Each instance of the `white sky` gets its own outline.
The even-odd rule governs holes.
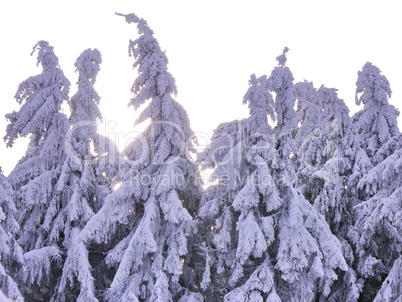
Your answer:
[[[209,136],[219,123],[247,116],[247,107],[242,104],[242,98],[247,89],[250,74],[269,74],[276,64],[275,58],[281,53],[284,46],[290,47],[287,64],[293,73],[296,81],[311,80],[317,88],[322,84],[339,89],[339,96],[344,99],[353,113],[358,109],[354,104],[354,95],[357,73],[368,60],[378,66],[390,82],[394,94],[389,102],[401,110],[402,88],[402,47],[400,31],[402,23],[398,1],[310,1],[269,1],[249,0],[245,1],[207,0],[202,1],[130,0],[105,1],[85,0],[19,0],[15,1],[3,1],[0,5],[0,86],[1,116],[19,108],[13,97],[20,82],[41,72],[40,67],[36,67],[36,57],[28,55],[38,40],[47,40],[54,48],[62,69],[73,85],[70,96],[76,92],[76,83],[78,76],[74,71],[73,64],[80,53],[87,48],[98,48],[103,56],[103,61],[95,88],[101,96],[101,109],[107,125],[116,124],[115,132],[131,132],[136,114],[132,108],[126,109],[130,96],[129,90],[137,74],[132,68],[133,58],[128,58],[128,40],[138,37],[135,25],[125,23],[123,18],[115,16],[115,12],[134,13],[147,20],[162,48],[166,51],[169,61],[169,69],[176,81],[179,93],[176,99],[185,107],[190,117],[193,130]],[[26,139],[19,139],[13,148],[7,150],[1,138],[0,145],[0,165],[7,176],[17,161],[25,152]],[[0,138],[5,135],[6,119],[0,117]]]

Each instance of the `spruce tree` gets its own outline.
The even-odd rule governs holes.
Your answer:
[[[293,83],[293,75],[286,65],[286,54],[289,48],[285,48],[282,55],[277,58],[279,66],[274,68],[269,79],[268,89],[275,93],[275,108],[277,124],[274,130],[276,139],[277,163],[273,174],[273,178],[282,202],[277,211],[277,215],[271,213],[275,220],[277,244],[275,255],[276,262],[275,268],[281,277],[278,281],[278,293],[283,300],[298,301],[312,301],[319,298],[324,300],[330,293],[332,282],[337,279],[337,272],[341,270],[347,270],[347,266],[341,250],[341,243],[332,233],[325,219],[304,197],[297,189],[295,185],[296,180],[294,167],[292,163],[297,153],[294,137],[297,125],[296,115],[294,108],[296,98]]]
[[[319,194],[323,183],[322,179],[315,173],[321,169],[324,161],[322,149],[322,134],[323,132],[321,118],[322,120],[322,107],[317,97],[317,90],[312,83],[305,81],[294,85],[295,95],[297,99],[297,119],[300,125],[297,130],[295,138],[296,149],[297,151],[294,163],[298,181],[297,182],[298,187],[304,195],[306,199],[313,203]]]
[[[190,126],[187,114],[183,107],[174,100],[173,96],[176,92],[175,81],[167,69],[167,57],[161,49],[146,21],[131,13],[124,17],[128,23],[136,23],[140,34],[139,38],[130,42],[129,51],[136,59],[134,67],[138,68],[139,74],[131,89],[134,95],[129,104],[137,109],[148,100],[147,106],[142,112],[137,123],[150,119],[150,124],[141,136],[136,139],[125,151],[125,161],[124,165],[127,169],[121,171],[119,188],[106,197],[103,207],[89,221],[79,236],[79,241],[87,245],[95,243],[109,247],[106,260],[110,272],[107,276],[111,282],[103,298],[108,301],[176,301],[181,298],[187,301],[202,301],[201,295],[193,293],[181,285],[187,282],[180,279],[191,256],[188,250],[188,238],[196,232],[196,222],[192,217],[196,212],[200,191],[197,166],[191,161],[190,152],[196,151],[192,146],[193,133]]]
[[[401,300],[402,294],[402,274],[401,276],[402,268],[402,256],[398,256],[400,257],[395,261],[393,266],[387,277],[382,284],[382,285],[375,297],[374,302],[388,302],[395,301],[397,302]]]
[[[200,216],[210,218],[214,223],[206,251],[206,266],[204,277],[205,286],[213,280],[212,286],[214,291],[223,293],[229,291],[224,297],[224,301],[278,301],[282,300],[299,301],[312,301],[319,297],[323,298],[329,295],[332,283],[336,279],[338,270],[346,270],[347,266],[341,252],[341,244],[331,232],[325,220],[296,188],[296,174],[293,167],[296,154],[294,136],[297,125],[296,114],[293,108],[296,100],[293,84],[293,77],[289,69],[285,66],[287,49],[277,59],[281,65],[274,69],[270,77],[251,78],[251,86],[244,99],[249,105],[251,118],[235,123],[222,124],[216,131],[210,146],[202,158],[206,167],[216,167],[215,173],[218,183],[206,191],[200,211]],[[273,114],[272,105],[275,109],[277,125],[272,131],[267,123],[267,114]],[[276,93],[276,101],[273,105],[269,90]],[[235,177],[237,169],[242,177],[240,182]],[[213,299],[220,300],[217,296],[212,293]],[[209,275],[218,276],[215,280]]]
[[[361,300],[373,300],[381,285],[400,253],[397,233],[400,223],[394,219],[394,215],[398,216],[397,211],[392,205],[398,193],[397,189],[400,184],[398,173],[398,159],[402,142],[396,119],[399,114],[395,107],[389,104],[388,99],[391,95],[390,85],[386,77],[382,75],[380,69],[368,61],[358,73],[356,96],[356,104],[364,103],[364,108],[355,114],[352,119],[355,124],[359,147],[357,151],[353,173],[349,178],[349,187],[351,191],[351,203],[355,205],[354,222],[350,226],[349,237],[355,246],[356,252],[356,268],[364,286]],[[388,210],[380,214],[379,213],[383,207]],[[360,168],[355,165],[359,164]]]
[[[381,74],[380,69],[368,61],[358,73],[358,78],[356,84],[356,105],[364,104],[364,108],[355,114],[352,119],[356,125],[357,137],[360,145],[367,154],[374,165],[383,160],[395,150],[395,143],[393,140],[399,133],[397,122],[397,118],[399,114],[398,110],[394,106],[390,105],[388,100],[392,94],[389,82],[385,76]]]
[[[348,201],[345,187],[352,168],[352,160],[354,152],[352,125],[348,114],[349,110],[343,101],[337,97],[336,89],[332,89],[322,86],[316,91],[311,83],[296,83],[295,88],[299,101],[305,109],[305,116],[310,116],[309,122],[302,118],[300,128],[297,133],[296,138],[298,149],[299,168],[297,172],[298,176],[298,185],[307,200],[311,202],[321,214],[325,216],[334,233],[342,232],[342,238],[346,235],[345,230],[341,231],[341,226],[348,220],[350,224],[351,209],[346,209]],[[307,100],[311,95],[315,103]],[[315,91],[306,97],[308,91]]]
[[[16,210],[13,198],[14,193],[10,185],[7,180],[2,174],[1,167],[0,170],[0,293],[2,292],[15,301],[19,302],[24,301],[18,282],[18,273],[24,263],[23,254],[22,250],[15,239],[15,235],[19,232],[19,225],[15,218]]]
[[[390,276],[394,281],[385,281],[386,277],[392,269],[393,265],[397,266],[401,264],[397,260],[401,254],[402,236],[402,214],[401,207],[402,185],[402,149],[399,149],[380,163],[361,178],[358,184],[358,189],[368,197],[357,205],[355,212],[356,217],[354,225],[350,228],[349,235],[356,247],[356,251],[358,259],[357,268],[362,277],[365,281],[363,293],[364,299],[369,300],[374,299],[375,295],[381,286],[394,286],[396,291],[398,285],[395,284],[395,268]]]
[[[329,300],[357,301],[361,290],[361,282],[358,278],[353,268],[354,264],[353,248],[349,242],[347,235],[350,226],[353,222],[353,205],[349,198],[348,179],[352,172],[354,158],[356,147],[354,143],[353,126],[349,117],[349,110],[342,99],[338,98],[336,89],[321,86],[317,91],[311,83],[303,82],[295,85],[295,90],[299,103],[299,107],[305,111],[300,111],[306,118],[301,119],[301,124],[296,136],[296,140],[298,147],[298,159],[300,163],[297,171],[298,185],[306,199],[311,202],[320,214],[324,215],[332,232],[340,241],[342,245],[342,250],[349,267],[347,271],[339,273],[331,292]]]
[[[25,264],[20,276],[25,285],[24,290],[24,296],[32,299],[47,300],[51,294],[61,257],[59,248],[55,245],[49,244],[50,229],[45,225],[47,210],[54,199],[58,199],[61,193],[57,189],[59,178],[66,155],[64,148],[64,138],[69,128],[69,124],[66,116],[60,112],[62,102],[68,99],[70,83],[64,75],[58,64],[58,59],[49,43],[45,41],[41,41],[36,44],[32,53],[38,50],[38,64],[42,65],[43,70],[41,74],[29,78],[20,84],[15,97],[18,103],[22,104],[20,111],[5,115],[9,121],[6,134],[4,138],[8,146],[12,146],[15,139],[19,136],[30,136],[30,141],[26,154],[18,163],[9,176],[9,180],[16,194],[16,206],[19,213],[19,221],[21,229],[17,238],[24,252]]]
[[[97,175],[97,168],[99,161],[99,156],[91,151],[91,146],[97,146],[99,142],[96,126],[97,119],[102,118],[98,106],[100,98],[93,86],[102,61],[100,52],[96,49],[86,49],[77,59],[75,63],[76,69],[79,73],[78,90],[69,101],[71,112],[70,120],[71,130],[66,138],[66,147],[67,156],[63,164],[57,189],[61,196],[59,199],[54,198],[48,208],[44,225],[51,230],[49,240],[50,244],[56,244],[64,251],[67,256],[64,263],[61,277],[55,291],[52,301],[98,301],[95,297],[93,279],[88,257],[88,251],[85,245],[77,240],[80,232],[90,218],[95,214],[96,204],[100,202]]]
[[[264,217],[267,211],[275,210],[280,204],[277,192],[271,176],[271,166],[275,159],[275,154],[272,137],[272,130],[268,122],[268,115],[274,120],[273,98],[268,90],[268,82],[266,76],[257,77],[252,75],[249,82],[250,86],[243,99],[243,103],[249,105],[250,117],[243,120],[222,124],[215,130],[211,143],[205,151],[199,155],[199,160],[203,162],[203,168],[215,168],[212,178],[218,182],[210,186],[204,193],[199,214],[206,229],[205,266],[201,287],[205,290],[206,301],[257,301],[263,297],[269,297],[269,302],[279,298],[276,293],[273,268],[267,250],[268,246],[274,241],[274,220],[270,217]]]

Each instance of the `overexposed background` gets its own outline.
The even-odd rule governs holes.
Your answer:
[[[132,69],[133,58],[128,57],[128,41],[138,37],[135,25],[126,23],[122,17],[115,16],[114,12],[133,13],[147,20],[169,60],[169,69],[176,81],[179,93],[176,99],[185,107],[190,117],[193,130],[203,137],[211,136],[214,128],[220,123],[247,116],[247,107],[242,104],[242,98],[247,89],[250,74],[269,74],[277,64],[275,59],[286,45],[290,48],[287,65],[293,73],[296,81],[311,80],[317,88],[322,84],[339,89],[339,96],[344,99],[353,113],[358,109],[354,104],[355,84],[358,70],[368,61],[378,66],[390,82],[394,94],[389,102],[401,110],[402,88],[402,46],[400,35],[402,24],[398,1],[311,1],[287,1],[251,0],[247,1],[131,0],[106,1],[84,0],[20,0],[16,1],[3,1],[0,5],[0,103],[0,137],[4,136],[7,122],[3,116],[20,107],[13,98],[19,83],[29,77],[41,73],[41,68],[36,66],[36,55],[29,56],[33,46],[40,40],[47,40],[54,48],[62,69],[72,84],[70,97],[76,92],[75,83],[78,77],[73,64],[81,52],[88,48],[99,48],[104,58],[95,88],[102,98],[100,107],[105,119],[102,127],[117,137],[123,137],[133,130],[135,115],[133,108],[126,108],[131,96],[129,90],[138,73]],[[13,148],[6,148],[4,142],[0,141],[0,163],[6,176],[26,150],[26,139],[18,139]],[[122,149],[126,142],[122,139],[118,143]],[[201,146],[207,142],[201,138]]]

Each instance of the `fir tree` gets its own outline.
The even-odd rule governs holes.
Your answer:
[[[2,292],[15,301],[20,302],[24,300],[17,281],[18,279],[17,273],[20,270],[24,263],[23,254],[22,250],[14,237],[19,231],[19,226],[14,216],[16,214],[16,210],[13,198],[14,193],[6,178],[1,173],[1,167],[0,169],[0,294]]]
[[[207,190],[204,197],[203,206],[200,210],[200,216],[215,219],[207,251],[204,281],[206,287],[212,278],[208,274],[221,275],[228,281],[214,281],[212,290],[224,292],[230,290],[224,297],[224,301],[278,301],[282,300],[299,301],[312,301],[318,297],[324,298],[330,294],[331,285],[339,269],[346,270],[347,266],[341,252],[341,244],[331,232],[323,216],[318,213],[295,187],[296,174],[292,166],[296,152],[294,136],[297,125],[295,112],[293,108],[296,100],[293,85],[293,77],[289,69],[285,66],[287,48],[278,59],[280,66],[275,68],[270,77],[252,78],[250,82],[251,86],[245,97],[245,102],[249,102],[250,118],[237,123],[245,130],[239,132],[234,123],[223,124],[216,132],[210,146],[202,158],[207,167],[216,167],[215,174],[220,183]],[[275,109],[277,125],[272,131],[267,122],[267,114],[273,115],[272,102],[268,89],[276,93]],[[235,183],[236,170],[243,176],[242,181]]]
[[[397,302],[401,300],[402,294],[402,255],[394,263],[394,264],[386,279],[384,281],[379,291],[375,297],[374,302],[388,302],[395,301]]]
[[[390,85],[386,77],[382,75],[379,69],[371,63],[366,63],[358,74],[356,94],[356,104],[364,103],[364,108],[353,116],[353,120],[355,124],[359,144],[361,148],[357,150],[353,173],[349,178],[349,185],[351,192],[351,201],[355,206],[355,220],[349,231],[349,237],[355,245],[357,257],[356,262],[356,268],[364,285],[361,299],[372,301],[400,252],[399,244],[394,241],[399,223],[393,218],[397,211],[391,206],[398,194],[397,188],[400,183],[399,176],[394,174],[398,169],[398,159],[402,142],[396,120],[399,113],[387,100],[391,95]],[[391,210],[381,214],[377,211],[384,207]],[[384,169],[387,169],[387,173],[380,177]],[[360,166],[356,168],[356,162]]]
[[[98,195],[99,187],[97,179],[97,155],[91,151],[91,147],[100,144],[96,130],[96,121],[102,117],[98,107],[100,97],[93,87],[102,60],[100,52],[96,49],[87,49],[76,59],[75,66],[79,73],[78,86],[78,91],[69,101],[71,112],[70,122],[72,127],[66,139],[67,158],[63,164],[57,189],[62,197],[58,199],[54,198],[48,208],[44,225],[51,230],[49,244],[57,244],[67,255],[64,264],[61,277],[51,301],[98,301],[95,297],[93,279],[88,257],[88,251],[85,245],[77,240],[79,233],[88,221],[94,214],[96,205],[99,201]]]
[[[391,91],[390,84],[386,77],[382,75],[380,69],[368,61],[358,73],[356,93],[356,105],[364,104],[364,108],[358,112],[353,116],[353,120],[356,125],[357,129],[358,138],[360,145],[375,165],[384,159],[393,152],[395,143],[390,141],[399,134],[397,119],[399,112],[394,106],[390,105],[388,100],[391,96]]]
[[[323,184],[323,180],[315,173],[321,169],[324,161],[322,149],[322,134],[323,132],[321,119],[322,117],[322,107],[317,97],[317,90],[312,83],[304,81],[294,85],[295,95],[297,99],[297,114],[300,125],[295,136],[295,141],[297,153],[296,154],[295,169],[297,174],[298,186],[305,198],[313,203],[319,194]]]
[[[21,273],[21,278],[25,284],[24,295],[32,299],[47,300],[51,293],[57,268],[57,264],[60,257],[60,251],[57,246],[49,244],[49,230],[44,223],[49,205],[53,203],[53,199],[58,199],[60,194],[57,190],[57,184],[64,160],[66,156],[64,148],[64,139],[69,127],[67,117],[60,111],[63,100],[67,100],[70,84],[59,67],[58,59],[49,43],[45,41],[40,41],[35,45],[33,53],[38,49],[38,61],[42,66],[43,70],[41,74],[29,78],[20,84],[15,97],[18,103],[22,104],[20,111],[5,115],[9,121],[5,138],[6,144],[10,147],[18,136],[30,136],[30,142],[26,154],[18,163],[9,176],[9,181],[16,193],[16,204],[20,217],[19,221],[21,230],[17,239],[24,251],[25,265]]]
[[[289,68],[285,66],[288,48],[285,48],[283,54],[277,58],[279,66],[274,68],[269,79],[268,89],[275,93],[275,108],[277,123],[275,129],[277,156],[277,163],[274,167],[273,178],[282,202],[277,211],[277,215],[269,213],[274,218],[277,231],[276,237],[277,241],[275,255],[276,263],[275,268],[281,277],[278,281],[278,293],[283,300],[298,301],[311,301],[318,298],[322,299],[330,294],[332,282],[337,279],[336,271],[348,269],[341,251],[341,244],[331,232],[329,227],[323,216],[311,205],[295,187],[295,173],[292,163],[297,152],[294,140],[294,135],[297,125],[296,115],[294,108],[296,98],[293,83],[293,76]]]
[[[347,221],[351,223],[351,209],[346,209],[347,203],[346,185],[348,177],[351,173],[354,150],[352,130],[352,125],[348,114],[349,110],[343,100],[338,99],[336,90],[322,86],[317,92],[310,82],[296,84],[295,89],[299,102],[305,109],[305,116],[309,116],[309,119],[302,119],[300,128],[296,136],[296,142],[299,147],[298,154],[299,165],[298,174],[298,184],[306,199],[312,202],[320,213],[325,215],[333,233],[339,234],[341,226]],[[341,238],[347,235],[343,229]],[[308,91],[314,92],[308,95]],[[315,101],[309,100],[310,97]]]
[[[104,244],[110,248],[105,261],[112,270],[108,276],[111,283],[105,294],[105,299],[109,301],[176,301],[182,296],[189,301],[202,301],[201,295],[192,293],[182,285],[186,280],[179,282],[191,255],[188,251],[188,237],[196,231],[196,222],[192,216],[196,212],[200,190],[200,186],[197,177],[197,166],[192,162],[188,151],[194,151],[191,139],[193,135],[186,112],[173,98],[176,88],[174,80],[167,68],[167,60],[146,21],[131,13],[125,16],[127,22],[137,24],[140,35],[138,39],[130,42],[129,51],[136,59],[134,66],[138,68],[139,74],[131,89],[134,95],[129,105],[137,109],[149,99],[147,106],[142,112],[137,123],[150,119],[150,124],[143,134],[125,150],[127,170],[122,170],[120,187],[106,197],[104,205],[97,214],[91,218],[79,236],[79,240],[87,245],[91,243]]]
[[[349,267],[347,271],[339,274],[330,294],[330,301],[342,300],[349,301],[357,301],[361,290],[361,283],[352,267],[354,262],[353,249],[347,238],[349,227],[352,223],[353,211],[353,204],[349,201],[348,179],[352,172],[352,165],[356,149],[354,144],[353,127],[349,115],[349,110],[342,99],[338,98],[336,89],[332,89],[322,86],[316,91],[311,83],[304,82],[294,85],[299,102],[299,108],[304,108],[304,114],[307,118],[302,119],[300,128],[296,136],[299,148],[298,155],[300,163],[298,173],[298,184],[306,199],[312,203],[319,213],[325,216],[332,232],[341,242],[344,255]]]
[[[270,210],[275,210],[280,204],[276,189],[271,177],[270,166],[275,158],[272,137],[272,131],[267,118],[268,114],[274,121],[273,99],[268,90],[267,76],[257,78],[253,74],[249,82],[250,86],[243,100],[243,104],[249,104],[250,118],[219,125],[215,131],[210,146],[198,157],[203,163],[203,168],[215,168],[212,178],[218,182],[212,185],[205,191],[199,213],[206,229],[205,268],[201,285],[205,292],[207,301],[252,301],[269,296],[271,300],[277,296],[275,289],[274,275],[267,248],[274,240],[274,232],[273,219],[269,217],[263,217],[266,212],[265,206]],[[272,203],[264,205],[270,199]],[[227,291],[231,292],[225,295]]]
[[[364,193],[367,199],[358,204],[355,212],[356,220],[349,233],[350,238],[356,246],[356,250],[358,258],[358,270],[365,281],[363,295],[364,299],[372,300],[381,286],[393,286],[394,283],[387,285],[385,279],[396,261],[401,254],[402,236],[402,214],[401,207],[402,185],[402,149],[400,149],[388,157],[373,168],[359,181],[358,189]],[[395,274],[395,269],[390,277],[395,280],[392,274]],[[401,264],[395,264],[396,267]]]

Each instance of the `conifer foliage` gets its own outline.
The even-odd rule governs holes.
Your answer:
[[[355,114],[353,118],[356,125],[359,141],[361,146],[375,165],[389,155],[392,150],[388,150],[393,144],[389,146],[388,142],[399,134],[397,122],[397,117],[399,114],[395,107],[389,104],[388,100],[392,93],[389,82],[385,76],[381,74],[380,69],[368,61],[358,73],[356,93],[356,105],[364,104],[364,108]]]
[[[379,288],[382,283],[383,289],[377,298],[382,297],[386,302],[388,298],[384,295],[386,291],[395,291],[400,292],[397,273],[401,274],[400,262],[402,239],[402,149],[399,149],[376,166],[363,176],[358,185],[359,189],[364,192],[367,197],[356,206],[356,223],[350,228],[349,235],[356,246],[358,254],[358,270],[365,281],[365,286],[366,290],[363,295],[373,295]]]
[[[58,247],[49,243],[50,229],[46,222],[49,205],[59,198],[61,193],[57,189],[57,185],[65,157],[64,139],[69,127],[68,118],[60,111],[62,102],[68,99],[70,83],[64,75],[58,64],[58,59],[49,43],[45,41],[41,41],[36,44],[32,53],[38,51],[38,64],[42,65],[43,70],[41,74],[29,78],[20,84],[15,97],[18,103],[22,105],[19,111],[5,115],[10,122],[7,128],[7,132],[4,138],[8,146],[12,146],[15,139],[19,136],[30,136],[30,141],[26,154],[18,163],[8,178],[16,194],[16,202],[21,230],[16,237],[24,252],[25,265],[21,273],[21,277],[26,286],[24,288],[26,294],[34,299],[48,299],[52,291],[52,288],[45,285],[52,285],[54,281],[53,275],[61,257]]]
[[[297,152],[294,140],[294,135],[297,125],[296,114],[294,110],[296,98],[293,82],[293,76],[289,68],[285,66],[287,49],[285,48],[282,55],[277,58],[279,66],[274,68],[269,79],[268,89],[276,93],[275,108],[277,123],[275,130],[276,149],[278,153],[274,176],[274,180],[282,203],[276,221],[278,248],[275,257],[277,261],[275,267],[280,273],[281,278],[278,282],[282,292],[280,294],[283,300],[298,300],[311,301],[318,297],[322,299],[330,294],[332,282],[337,279],[336,271],[347,270],[347,266],[341,250],[341,245],[337,238],[331,232],[327,222],[296,188],[296,173],[292,163]]]
[[[215,131],[210,145],[200,156],[204,168],[215,168],[213,177],[218,183],[211,186],[205,191],[199,213],[206,227],[206,233],[207,245],[205,250],[206,260],[206,265],[201,286],[207,293],[207,300],[214,301],[249,301],[269,295],[270,299],[277,297],[273,275],[273,270],[267,250],[268,246],[274,241],[274,220],[270,217],[264,217],[267,211],[277,210],[281,203],[274,183],[272,179],[270,164],[275,157],[272,138],[272,130],[268,122],[268,115],[274,119],[273,99],[268,90],[267,76],[258,77],[252,75],[249,82],[250,86],[243,99],[243,103],[248,104],[250,114],[249,118],[220,125]],[[223,294],[229,289],[234,289],[227,294]]]
[[[110,288],[107,289],[105,299],[109,301],[175,301],[183,295],[189,300],[199,301],[202,297],[182,287],[179,282],[188,252],[188,237],[196,231],[196,224],[192,216],[197,209],[197,202],[200,192],[200,185],[197,181],[197,166],[192,163],[190,153],[195,150],[191,145],[192,132],[185,109],[172,98],[176,91],[175,81],[167,69],[167,60],[146,21],[132,14],[125,16],[127,23],[136,23],[141,37],[130,42],[129,50],[136,60],[134,67],[138,68],[139,74],[132,87],[133,96],[130,105],[137,109],[148,100],[150,101],[142,112],[137,123],[150,118],[151,122],[140,138],[134,141],[125,151],[127,167],[126,173],[120,177],[121,185],[118,189],[106,197],[104,206],[100,210],[88,223],[80,235],[82,242],[87,243],[94,242],[98,244],[111,241],[112,249],[107,252],[106,263],[117,271],[111,278]],[[116,230],[120,230],[120,240],[116,236]]]
[[[390,104],[391,85],[377,67],[368,61],[357,76],[356,103],[364,107],[350,118],[347,104],[338,97],[337,89],[322,86],[318,89],[309,81],[296,83],[287,62],[288,47],[284,49],[270,75],[252,76],[242,102],[250,109],[248,118],[221,123],[215,130],[209,145],[200,153],[196,152],[196,141],[186,110],[174,99],[177,92],[175,80],[168,70],[168,60],[146,21],[133,14],[116,14],[137,26],[139,36],[129,42],[129,55],[135,59],[133,67],[139,72],[131,88],[133,96],[129,103],[135,110],[142,110],[134,124],[147,123],[145,130],[130,142],[119,155],[113,141],[98,134],[96,126],[102,116],[98,106],[101,99],[94,87],[102,59],[98,49],[87,49],[78,56],[75,66],[78,73],[77,92],[69,98],[70,83],[61,70],[53,48],[47,41],[40,41],[33,47],[43,71],[19,84],[15,97],[21,109],[5,115],[9,122],[4,139],[9,148],[20,137],[29,137],[29,144],[26,153],[7,177],[0,172],[0,301],[5,296],[16,301],[100,301],[226,302],[333,301],[402,301],[402,137],[397,124],[398,110]],[[72,113],[68,119],[61,109],[65,100]],[[213,171],[203,189],[200,175]]]
[[[16,210],[13,198],[14,193],[6,178],[0,173],[0,295],[2,291],[9,297],[19,302],[24,301],[23,297],[18,284],[18,277],[16,273],[24,264],[23,253],[19,245],[15,239],[15,235],[19,232],[19,226],[15,218]]]
[[[99,159],[91,151],[91,144],[95,145],[99,144],[96,131],[96,120],[102,117],[97,105],[101,99],[93,87],[95,83],[97,74],[100,69],[101,55],[97,49],[86,49],[77,59],[75,65],[79,74],[78,91],[69,101],[71,112],[70,122],[73,127],[66,138],[66,147],[67,156],[63,165],[57,190],[63,195],[59,200],[53,199],[48,211],[48,220],[52,227],[50,241],[66,251],[67,256],[64,262],[61,278],[53,297],[53,301],[67,301],[69,296],[79,301],[98,301],[95,297],[94,288],[88,256],[88,251],[83,243],[78,241],[78,235],[90,218],[94,215],[96,204],[100,201],[98,197],[97,164]],[[74,292],[80,292],[76,298]]]

